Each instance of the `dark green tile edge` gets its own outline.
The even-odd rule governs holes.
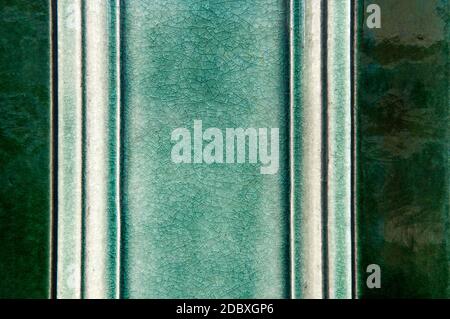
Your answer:
[[[397,297],[420,298],[450,297],[449,200],[449,124],[449,54],[448,50],[449,38],[449,2],[441,0],[419,1],[402,0],[394,1],[359,1],[358,22],[357,65],[357,216],[357,295],[361,298]],[[372,3],[380,4],[382,12],[382,29],[369,29],[363,25],[366,6]],[[378,264],[381,268],[381,289],[368,289],[366,283],[366,267],[370,264]]]
[[[50,52],[50,1],[28,1],[4,0],[0,16],[0,37],[1,41],[0,54],[0,103],[1,107],[0,118],[0,179],[2,183],[0,190],[0,273],[2,278],[0,282],[0,298],[48,298],[50,294],[50,201],[50,133],[51,111],[50,102],[51,90],[50,67],[51,63]]]

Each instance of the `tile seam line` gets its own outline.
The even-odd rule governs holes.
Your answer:
[[[122,3],[121,0],[115,0],[115,43],[116,57],[115,55],[116,63],[116,92],[117,96],[116,125],[116,172],[115,170],[116,178],[116,200],[117,214],[116,219],[117,226],[116,237],[116,276],[115,281],[116,288],[115,295],[116,299],[121,299],[121,268],[122,258],[121,254],[122,236],[122,229],[121,225],[122,221],[122,147],[121,139],[122,131],[122,81],[121,44],[121,27],[122,29],[121,20],[121,7]]]
[[[84,300],[86,293],[85,271],[86,261],[86,215],[86,149],[86,104],[87,100],[86,91],[86,16],[86,0],[80,0],[80,7],[81,17],[80,21],[81,33],[81,57],[80,55],[81,63],[81,121],[82,123],[81,132],[81,205],[82,209],[81,214],[81,237],[80,282],[80,298]]]
[[[321,58],[321,72],[322,98],[321,109],[322,114],[321,153],[321,169],[322,173],[321,190],[321,207],[322,229],[322,271],[323,275],[322,282],[322,296],[325,300],[329,298],[329,265],[328,260],[329,256],[328,237],[328,181],[328,148],[329,144],[328,127],[329,116],[328,103],[329,99],[328,94],[328,51],[327,42],[329,33],[328,32],[328,0],[321,0],[321,31],[320,36]]]
[[[357,192],[356,194],[357,170],[356,160],[357,152],[357,116],[356,105],[357,99],[356,94],[357,90],[356,71],[357,67],[356,54],[356,49],[358,33],[357,25],[358,21],[357,17],[358,9],[358,5],[357,0],[351,0],[351,46],[350,50],[351,58],[350,64],[351,72],[351,77],[350,81],[351,89],[351,166],[351,260],[351,271],[352,275],[351,292],[352,299],[358,299],[357,292],[357,248],[356,241],[357,233],[356,224]]]
[[[289,167],[290,171],[290,193],[289,197],[290,203],[290,230],[289,228],[290,236],[290,299],[296,299],[295,282],[296,278],[295,269],[295,258],[294,219],[295,215],[294,194],[295,187],[294,182],[294,112],[294,47],[294,0],[290,0],[289,3],[289,104],[290,126],[289,130],[290,134],[289,141],[289,159],[290,163]]]
[[[49,264],[50,266],[49,277],[49,299],[57,299],[57,281],[58,239],[58,150],[58,49],[57,51],[58,44],[57,37],[58,33],[57,12],[57,0],[50,0],[50,17],[49,21],[50,27],[50,57],[51,61],[50,66],[50,84],[51,90],[50,97],[51,101],[50,106],[50,178],[50,248]]]

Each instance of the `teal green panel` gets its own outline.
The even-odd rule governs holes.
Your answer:
[[[379,297],[449,297],[450,293],[449,152],[449,2],[444,0],[412,0],[383,1],[359,1],[357,56],[357,241],[357,295],[362,298]],[[368,29],[364,20],[368,15],[365,6],[371,3],[379,4],[381,9],[381,29]],[[378,264],[381,268],[381,288],[368,289],[366,285],[366,269],[369,264]]]
[[[0,298],[48,298],[50,294],[50,243],[51,239],[50,196],[50,126],[51,120],[50,93],[50,58],[51,54],[50,33],[50,8],[49,1],[17,1],[5,0],[1,2],[0,25],[0,79],[0,179],[2,184],[0,188]]]
[[[289,83],[289,59],[288,2],[280,0],[222,2],[212,1],[160,0],[156,1],[126,1],[122,8],[123,142],[123,177],[121,293],[124,298],[151,297],[283,298],[290,297],[289,228]],[[229,128],[280,128],[279,172],[272,175],[260,174],[260,164],[174,164],[171,160],[171,131],[182,126],[192,132],[194,120],[202,120],[203,127]]]

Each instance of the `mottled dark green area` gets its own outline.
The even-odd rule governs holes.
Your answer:
[[[358,138],[357,205],[358,293],[360,297],[450,297],[449,171],[448,167],[449,151],[449,54],[448,50],[449,38],[449,2],[445,0],[418,0],[374,1],[360,1],[359,14],[359,29],[357,51],[357,116]],[[371,3],[379,4],[382,11],[382,29],[368,29],[365,23],[366,6]],[[366,285],[366,267],[370,264],[379,264],[381,268],[381,289],[368,289]]]
[[[50,99],[50,68],[49,1],[2,0],[0,18],[0,175],[0,298],[45,298],[49,296],[49,211],[49,173]]]

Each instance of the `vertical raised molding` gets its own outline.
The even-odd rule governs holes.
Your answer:
[[[322,57],[323,43],[323,13],[324,1],[306,1],[304,3],[304,50],[302,64],[301,91],[300,118],[296,125],[300,125],[301,135],[297,138],[300,145],[299,159],[300,163],[299,171],[295,173],[300,180],[300,187],[296,195],[300,198],[300,208],[295,212],[301,216],[299,236],[302,238],[300,246],[301,256],[301,298],[320,298],[324,296],[323,286],[325,278],[323,253],[324,247],[324,236],[326,229],[323,224],[324,211],[322,186],[323,178],[323,132],[324,112],[322,78],[325,62]]]
[[[56,281],[58,298],[81,298],[81,273],[82,185],[82,98],[82,78],[81,67],[82,63],[81,54],[82,50],[81,43],[81,0],[57,2],[57,12],[58,68],[59,75],[58,82],[58,138],[57,145],[59,164],[57,168],[57,182],[58,196],[57,211],[58,215],[57,266],[57,276]]]
[[[327,10],[328,15],[327,24],[328,29],[327,36],[327,124],[327,176],[327,221],[328,233],[327,237],[328,243],[327,255],[328,263],[328,298],[352,298],[352,244],[351,231],[352,227],[351,206],[351,103],[352,86],[351,75],[351,45],[352,37],[351,0],[343,0],[337,1],[329,0]]]
[[[58,173],[58,187],[60,195],[58,202],[59,225],[58,230],[58,265],[57,296],[63,298],[115,298],[119,297],[120,237],[120,96],[119,13],[119,1],[59,1],[58,6],[58,19],[59,23],[58,42],[60,80],[58,88],[59,92],[59,117],[60,137],[58,144],[60,163]]]
[[[350,66],[351,48],[351,36],[350,1],[291,1],[290,45],[291,147],[291,289],[293,298],[351,298],[351,122],[351,70]]]
[[[113,298],[118,296],[117,282],[118,242],[117,238],[120,230],[120,206],[118,198],[119,194],[117,185],[120,175],[117,168],[119,164],[120,156],[118,151],[119,139],[119,100],[117,52],[116,1],[84,1],[84,19],[82,19],[84,52],[83,56],[84,106],[83,110],[84,122],[83,150],[85,155],[83,171],[84,192],[83,213],[84,224],[82,229],[84,246],[82,254],[83,260],[83,297],[90,298]]]

